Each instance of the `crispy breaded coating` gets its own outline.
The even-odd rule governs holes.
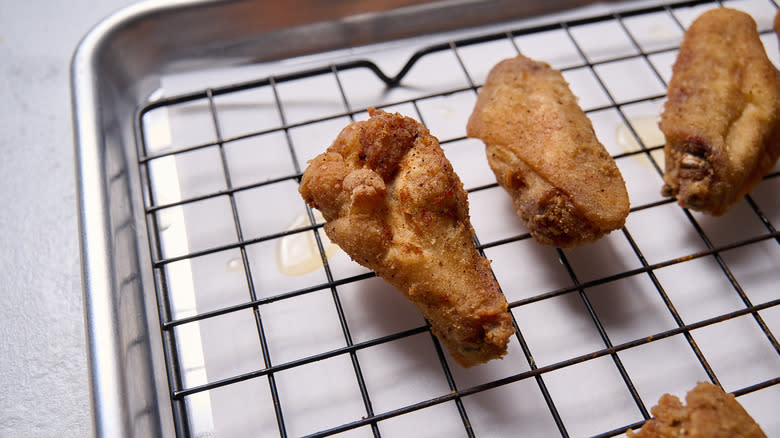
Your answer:
[[[326,234],[357,262],[371,269],[410,299],[430,323],[432,332],[443,342],[459,365],[467,367],[503,356],[507,350],[508,338],[515,332],[506,300],[493,276],[487,260],[479,254],[475,245],[468,212],[467,194],[435,137],[421,124],[410,118],[370,109],[370,120],[348,124],[325,153],[311,160],[302,177],[300,192],[306,203],[321,211],[327,222],[324,226]]]
[[[721,215],[759,183],[780,156],[780,75],[768,58],[756,28],[756,22],[747,14],[730,8],[717,8],[702,13],[690,26],[686,32],[674,66],[659,127],[666,137],[663,195],[677,198],[679,205],[717,216]]]
[[[622,227],[629,212],[629,200],[624,181],[614,161],[596,137],[592,124],[581,108],[560,72],[545,64],[520,55],[503,61],[494,66],[481,90],[467,125],[467,136],[483,139],[489,163],[499,183],[512,196],[517,212],[538,242],[561,247],[570,247],[596,240],[608,232]]]
[[[710,383],[700,382],[696,387],[687,393],[686,398],[687,406],[683,406],[680,399],[667,393],[663,395],[656,406],[651,409],[654,418],[649,420],[636,432],[629,430],[626,435],[630,438],[729,438],[733,437],[748,438],[767,438],[760,427],[739,403],[733,395],[726,393],[719,387]]]

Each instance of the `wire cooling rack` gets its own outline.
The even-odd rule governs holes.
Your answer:
[[[667,4],[555,23],[487,31],[430,45],[412,54],[404,44],[384,45],[369,58],[265,75],[260,79],[179,94],[160,98],[138,113],[138,157],[163,342],[176,430],[182,436],[615,436],[642,425],[662,393],[682,395],[699,381],[712,381],[735,395],[771,437],[780,435],[777,407],[780,403],[780,236],[775,228],[780,221],[778,166],[724,217],[713,218],[689,211],[660,196],[664,143],[656,124],[683,30],[704,10],[725,5],[744,10],[755,16],[767,51],[777,66],[778,45],[770,24],[778,6],[767,0]],[[374,274],[349,260],[322,232],[322,217],[303,203],[296,190],[307,161],[325,149],[347,123],[365,118],[369,106],[400,112],[424,123],[438,139],[468,191],[475,236],[509,302],[517,330],[505,359],[465,370],[450,360],[415,308]],[[479,141],[465,138],[465,125],[486,74],[495,63],[520,52],[560,68],[626,180],[632,207],[625,227],[592,244],[569,251],[541,246],[531,239],[514,212],[509,196],[497,186]]]

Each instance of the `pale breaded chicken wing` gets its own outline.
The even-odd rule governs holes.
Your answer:
[[[300,192],[306,203],[321,211],[327,222],[324,226],[326,234],[357,262],[371,269],[410,299],[430,323],[432,332],[440,339],[460,365],[467,367],[503,356],[507,350],[508,338],[515,332],[506,300],[493,276],[487,260],[479,254],[475,245],[468,212],[467,194],[435,137],[423,125],[410,118],[371,109],[369,120],[353,123],[345,127],[326,152],[311,160],[302,177]]]
[[[517,212],[538,242],[561,247],[570,247],[595,240],[609,232],[622,227],[629,212],[629,200],[624,181],[614,161],[596,137],[590,120],[580,107],[560,72],[541,62],[520,55],[503,61],[494,66],[481,90],[467,125],[467,136],[482,139],[486,146],[487,158],[499,184],[511,194]]]
[[[766,436],[754,419],[749,415],[732,394],[725,393],[720,387],[709,383],[699,382],[696,387],[687,393],[686,398],[687,407],[678,398],[669,394],[664,394],[660,399],[657,405],[651,409],[654,418],[647,421],[642,428],[635,432],[629,430],[626,435],[630,438],[718,438],[722,437],[761,438],[766,438]]]
[[[679,205],[717,216],[722,215],[736,202],[756,186],[772,167],[780,154],[780,76],[768,58],[756,28],[756,22],[747,14],[730,8],[716,8],[703,13],[690,26],[686,32],[674,66],[659,127],[666,137],[663,195],[677,198]]]

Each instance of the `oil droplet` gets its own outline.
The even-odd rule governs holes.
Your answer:
[[[279,272],[284,275],[293,276],[303,275],[313,271],[323,266],[322,258],[318,249],[313,230],[285,236],[278,241],[276,249],[276,262]],[[330,258],[339,248],[336,244],[331,242],[324,232],[319,234],[326,259]],[[306,226],[310,224],[308,216],[304,210],[296,216],[285,231],[289,231]],[[313,210],[315,218],[319,223],[325,220],[319,211]]]
[[[449,105],[446,105],[439,108],[439,113],[441,118],[447,120],[455,120],[457,117],[457,112],[453,107]]]
[[[658,123],[660,119],[658,115],[646,115],[629,118],[629,122],[644,146],[648,148],[664,145],[665,138],[662,132],[658,127]],[[628,125],[624,121],[617,124],[616,133],[616,140],[619,147],[626,152],[633,152],[641,149],[641,145],[631,131]],[[662,169],[663,167],[663,150],[657,150],[650,153]],[[635,155],[636,158],[641,160],[644,164],[650,164],[645,160],[640,158],[640,155]]]
[[[657,41],[672,41],[679,36],[675,29],[667,26],[661,25],[655,25],[649,28],[649,34],[651,38]]]
[[[658,127],[659,117],[654,115],[648,116],[629,117],[629,122],[643,144],[648,148],[665,144],[665,139],[663,134]],[[641,147],[628,126],[625,122],[620,122],[617,126],[616,133],[616,137],[618,145],[627,152],[635,151]]]
[[[227,263],[226,271],[231,273],[235,273],[242,272],[243,268],[241,260],[239,257],[232,257]]]

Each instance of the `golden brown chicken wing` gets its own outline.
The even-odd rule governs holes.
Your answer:
[[[659,125],[666,138],[664,187],[661,192],[666,196],[676,197],[680,205],[717,216],[721,215],[752,189],[773,166],[780,154],[780,80],[778,72],[767,57],[753,19],[747,14],[733,9],[717,8],[705,12],[694,21],[686,32],[675,63],[667,94],[668,98]]]
[[[629,430],[626,435],[630,438],[716,438],[720,437],[767,438],[760,427],[739,403],[733,395],[726,393],[719,387],[709,383],[699,382],[696,387],[687,393],[686,398],[687,406],[683,406],[680,399],[667,393],[663,395],[656,406],[651,409],[654,418],[647,421],[639,431],[635,432]]]
[[[597,139],[590,121],[579,105],[560,72],[543,63],[521,55],[502,61],[494,66],[480,92],[467,126],[467,136],[482,139],[485,144],[488,161],[500,185],[510,193],[519,216],[524,220],[532,235],[539,242],[560,247],[568,247],[592,241],[615,229],[622,227],[629,212],[629,200],[623,179],[614,161]]]
[[[303,175],[300,192],[306,202],[321,211],[327,222],[324,226],[325,233],[357,262],[373,270],[411,300],[429,321],[433,332],[448,348],[453,358],[462,366],[467,367],[503,356],[514,329],[505,298],[500,291],[486,260],[477,251],[469,218],[467,195],[435,137],[422,125],[410,118],[371,109],[370,120],[352,123],[345,128],[326,152],[311,160]]]

